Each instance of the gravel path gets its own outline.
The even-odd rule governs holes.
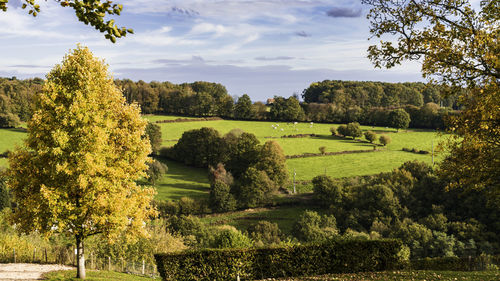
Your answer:
[[[48,264],[27,264],[17,263],[15,264],[12,263],[8,264],[0,264],[0,280],[40,280],[42,275],[47,272],[59,270],[70,270],[75,268],[69,266]]]

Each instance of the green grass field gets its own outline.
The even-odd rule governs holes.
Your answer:
[[[22,145],[22,141],[26,138],[26,132],[22,130],[18,129],[0,129],[0,153],[2,153],[7,150],[12,150],[14,149],[16,145]]]
[[[207,196],[209,191],[209,185],[207,175],[207,170],[198,168],[188,167],[180,163],[174,161],[162,160],[162,162],[168,166],[168,172],[164,177],[155,184],[157,190],[157,194],[156,198],[159,200],[176,200],[182,197],[198,198]]]
[[[386,148],[378,147],[384,151],[291,159],[287,161],[291,180],[294,169],[297,181],[307,181],[320,174],[326,174],[333,177],[344,177],[373,174],[389,171],[400,166],[405,161],[418,160],[431,163],[431,156],[400,151],[404,147],[430,151],[433,143],[435,147],[446,137],[430,130],[410,130],[397,132],[393,129],[380,127],[362,126],[362,130],[372,130],[380,134],[386,134],[390,136],[392,141]],[[168,123],[159,123],[162,131],[163,146],[173,146],[185,131],[205,127],[213,127],[223,135],[233,129],[238,128],[256,135],[261,143],[270,140],[275,140],[281,145],[286,155],[296,155],[306,153],[318,153],[321,146],[325,146],[327,152],[335,152],[361,150],[369,150],[373,147],[369,143],[331,136],[329,129],[337,124],[297,123],[221,120],[211,121]],[[178,199],[184,196],[198,198],[207,196],[209,187],[206,170],[188,167],[174,161],[164,161],[169,168],[168,173],[155,184],[157,191],[157,199],[162,200]],[[16,144],[21,144],[27,133],[14,129],[0,129],[0,153],[6,150],[14,148]],[[144,117],[151,121],[164,120],[170,120],[186,117],[157,115],[147,115]],[[316,134],[316,137],[294,138],[281,138],[281,136],[293,134]],[[312,188],[308,185],[297,186],[298,192],[309,192]],[[7,167],[7,159],[0,157],[0,167]],[[436,162],[443,157],[436,157]]]
[[[87,270],[86,275],[87,275],[85,280],[94,281],[118,280],[129,281],[142,281],[157,280],[161,280],[160,278],[156,278],[156,279],[134,275],[128,274],[109,271],[95,271]],[[76,280],[82,280],[75,278],[76,274],[76,270],[69,270],[67,271],[57,271],[48,273],[43,275],[43,280],[63,281]]]

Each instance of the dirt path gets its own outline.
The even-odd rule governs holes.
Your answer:
[[[59,270],[69,270],[73,269],[73,267],[61,265],[41,264],[25,264],[17,263],[15,264],[11,263],[9,264],[0,264],[0,280],[40,280],[42,275],[47,272]]]

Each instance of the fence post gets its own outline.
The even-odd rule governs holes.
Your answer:
[[[13,255],[14,263],[16,263],[16,252],[14,247],[13,249]]]
[[[121,271],[124,272],[125,272],[124,269],[125,268],[124,264],[124,260],[122,257],[121,261],[122,259],[122,264]]]
[[[108,271],[111,271],[111,258],[112,257],[108,256]]]
[[[33,257],[33,262],[37,261],[36,260],[36,247],[34,248]]]
[[[146,274],[145,273],[145,262],[143,258],[142,263],[142,275]]]
[[[44,251],[45,259],[45,263],[48,263],[48,259],[47,250],[45,247]]]

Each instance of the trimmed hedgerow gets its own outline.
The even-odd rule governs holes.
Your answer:
[[[410,263],[411,269],[420,270],[452,271],[470,271],[485,270],[489,268],[489,266],[493,265],[498,267],[500,264],[500,256],[479,255],[481,256],[463,257],[442,257],[428,258],[413,260]]]
[[[343,240],[341,241],[330,241],[323,244],[251,249],[214,249],[192,250],[180,253],[162,254],[155,254],[158,270],[164,280],[235,280],[238,275],[242,278],[251,280],[256,279],[288,277],[318,275],[332,273],[343,273],[369,271],[378,271],[395,268],[402,264],[398,254],[402,248],[402,243],[398,240]]]

